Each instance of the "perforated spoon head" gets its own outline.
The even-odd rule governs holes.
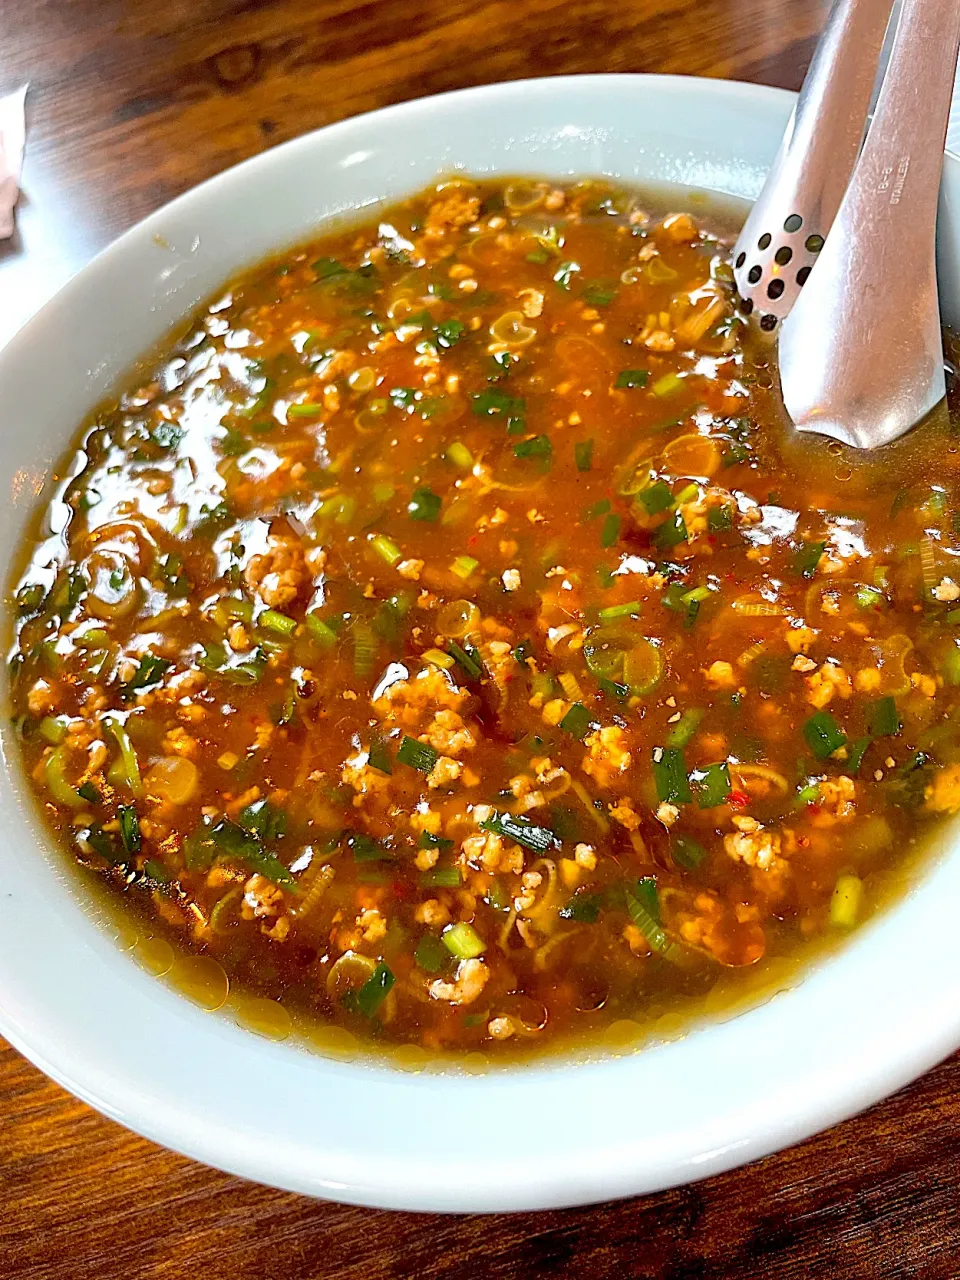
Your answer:
[[[832,228],[808,280],[779,333],[779,361],[784,404],[798,429],[823,433],[860,448],[878,448],[910,430],[946,395],[935,260],[936,219],[945,135],[960,38],[960,4],[955,0],[905,0],[888,66],[866,141]]]

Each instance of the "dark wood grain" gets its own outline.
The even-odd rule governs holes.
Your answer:
[[[491,1217],[444,1218],[371,1212],[328,1205],[257,1187],[186,1161],[129,1134],[65,1094],[7,1047],[0,1046],[0,1279],[5,1280],[239,1280],[491,1280],[502,1277],[642,1277],[646,1280],[875,1280],[899,1277],[952,1280],[960,1276],[960,1059],[954,1059],[884,1105],[800,1147],[709,1182],[636,1201],[575,1211]],[[600,71],[667,71],[799,85],[827,6],[826,0],[412,0],[164,0],[0,0],[0,92],[30,80],[29,144],[18,238],[0,249],[0,341],[100,247],[163,202],[228,165],[295,135],[358,112],[428,93],[529,75]]]

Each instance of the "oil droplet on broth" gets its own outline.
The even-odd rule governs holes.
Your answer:
[[[189,999],[207,1011],[213,1012],[222,1007],[229,995],[229,979],[223,967],[210,956],[181,956],[175,963],[168,976],[172,985]]]
[[[484,1074],[489,1068],[490,1064],[487,1056],[477,1051],[466,1054],[458,1064],[465,1073],[470,1074]]]
[[[626,1048],[636,1043],[644,1033],[640,1024],[630,1019],[619,1019],[608,1026],[603,1033],[604,1043],[613,1048]]]
[[[361,1046],[356,1036],[345,1028],[323,1025],[309,1028],[306,1039],[310,1046],[326,1056],[342,1059],[350,1059],[360,1051]]]
[[[293,1030],[292,1020],[288,1011],[276,1001],[258,997],[235,997],[231,1010],[238,1025],[270,1040],[279,1041],[285,1040]]]
[[[416,1072],[424,1070],[430,1059],[429,1052],[422,1047],[414,1044],[401,1044],[395,1049],[390,1056],[391,1063],[399,1069],[407,1071]]]
[[[174,964],[175,953],[170,943],[164,937],[148,936],[139,939],[133,948],[134,959],[141,968],[152,976],[161,977],[167,974]]]
[[[114,932],[114,940],[117,946],[121,951],[128,952],[133,950],[139,941],[139,933],[132,921],[119,920],[115,923]]]

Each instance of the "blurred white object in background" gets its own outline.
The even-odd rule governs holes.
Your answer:
[[[27,85],[0,98],[0,239],[11,237],[14,229],[14,208],[18,198],[25,134],[25,122],[24,107]]]

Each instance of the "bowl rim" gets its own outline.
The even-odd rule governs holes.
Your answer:
[[[28,1022],[0,996],[0,1031],[21,1053],[70,1092],[144,1136],[191,1157],[239,1175],[287,1189],[358,1204],[431,1211],[485,1211],[557,1207],[658,1190],[736,1167],[828,1127],[888,1094],[939,1061],[960,1043],[960,1003],[917,1006],[903,1020],[911,1029],[879,1056],[880,1033],[890,1027],[886,1009],[852,1021],[852,1039],[842,1063],[813,1061],[786,1086],[740,1098],[730,1113],[708,1120],[672,1147],[662,1136],[647,1143],[632,1121],[619,1132],[568,1153],[567,1163],[504,1161],[503,1167],[487,1166],[468,1185],[451,1188],[447,1178],[401,1151],[384,1154],[375,1169],[365,1168],[362,1159],[339,1170],[320,1160],[311,1161],[289,1143],[267,1156],[238,1133],[233,1140],[194,1106],[187,1127],[177,1099],[142,1092],[53,1047],[55,1040],[34,1035]],[[278,151],[291,159],[308,152],[320,135],[330,139],[363,133],[387,117],[414,125],[451,103],[503,103],[530,94],[562,101],[566,87],[594,87],[615,96],[630,85],[656,90],[691,88],[760,109],[767,103],[783,112],[796,95],[770,87],[692,77],[609,74],[540,78],[465,89],[384,108],[325,127],[254,156],[195,187],[147,217],[98,253],[0,351],[0,368],[32,344],[49,311],[85,285],[86,279],[162,227],[171,215],[242,176],[277,163]],[[561,1098],[571,1069],[581,1073],[577,1083],[627,1093],[632,1063],[653,1054],[662,1070],[678,1069],[677,1045],[667,1044],[639,1055],[579,1066],[543,1063],[477,1078],[453,1077],[438,1090],[450,1100],[477,1092],[502,1101],[531,1079],[553,1098]],[[734,1074],[738,1038],[728,1022],[694,1031],[710,1045],[711,1059]],[[891,930],[887,919],[869,927],[850,950],[879,956]],[[393,1094],[419,1107],[413,1084],[432,1077],[406,1077],[392,1070]],[[331,1065],[330,1077],[344,1089],[353,1074],[377,1077],[377,1068]],[[803,981],[807,1004],[825,990],[825,973],[815,968]],[[286,1050],[257,1041],[257,1060],[279,1064]],[[942,959],[956,973],[960,947],[943,944]],[[923,893],[895,910],[924,919],[917,903]],[[770,1023],[765,1006],[746,1015],[760,1028]],[[187,1021],[194,1012],[180,997],[173,997]],[[583,1166],[586,1152],[604,1168]],[[240,1041],[223,1030],[233,1047]]]

